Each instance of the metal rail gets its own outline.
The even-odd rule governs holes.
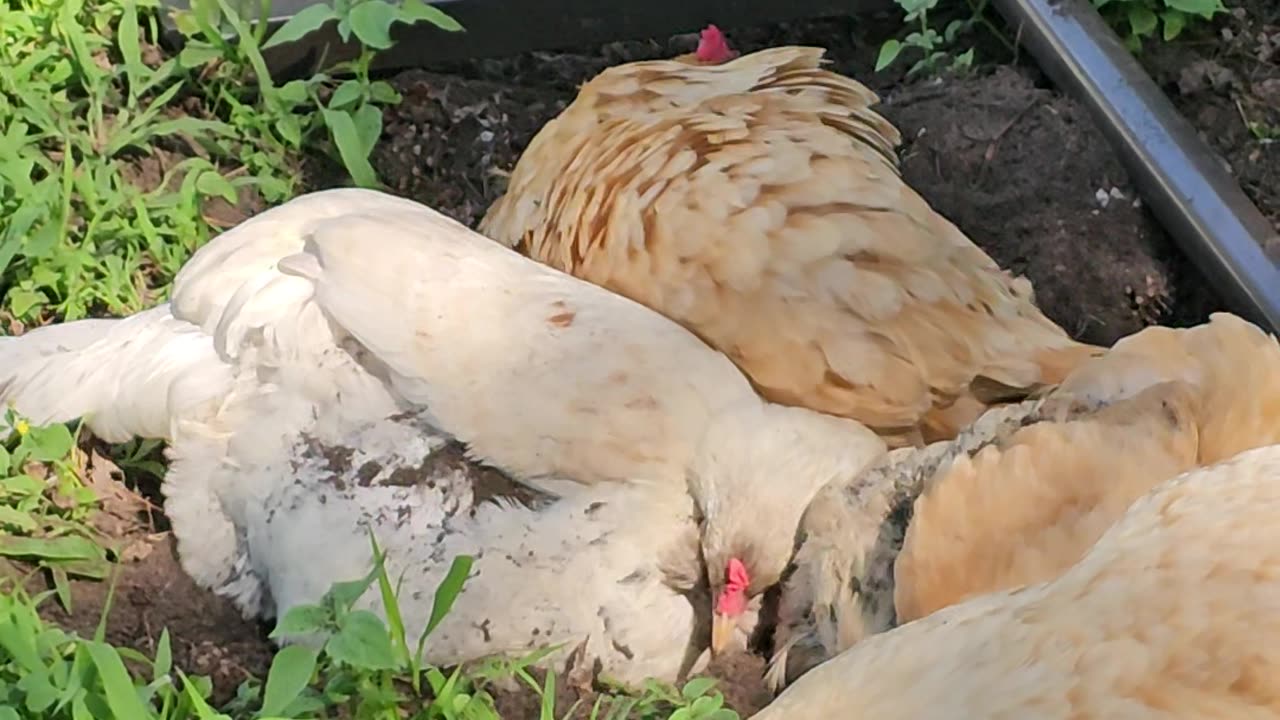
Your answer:
[[[1122,158],[1143,199],[1182,250],[1198,265],[1233,311],[1274,332],[1280,332],[1280,257],[1280,235],[1248,198],[1221,159],[1200,137],[1086,0],[994,0],[995,5],[1055,84],[1080,98]]]

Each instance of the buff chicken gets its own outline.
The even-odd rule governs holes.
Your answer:
[[[479,226],[481,232],[540,261],[648,305],[690,329],[736,362],[766,399],[858,420],[898,445],[951,438],[991,404],[1015,400],[1033,388],[1056,383],[1098,348],[1077,343],[1036,308],[1028,281],[1011,277],[949,221],[933,210],[900,176],[895,153],[900,132],[872,109],[878,96],[850,78],[822,69],[824,50],[811,47],[779,47],[738,56],[714,26],[704,31],[696,53],[667,60],[636,62],[607,69],[584,85],[574,101],[534,137],[511,173],[505,194],[493,204]]]
[[[977,596],[861,642],[807,673],[753,720],[911,719],[980,718],[992,720],[1101,720],[1105,719],[1150,720],[1280,717],[1280,537],[1280,445],[1266,445],[1161,482],[1134,502],[1101,537],[1051,580]]]
[[[776,687],[870,636],[986,593],[1052,580],[1080,559],[1133,502],[1161,482],[1196,467],[1214,464],[1253,448],[1280,443],[1280,345],[1268,334],[1234,315],[1215,314],[1207,324],[1188,329],[1148,328],[1122,340],[1103,356],[1087,361],[1044,399],[992,410],[951,442],[897,450],[850,482],[829,484],[812,501],[801,524],[801,544],[783,592],[770,681]]]

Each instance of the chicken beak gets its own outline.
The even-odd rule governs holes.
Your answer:
[[[711,652],[712,658],[718,657],[729,645],[737,626],[733,617],[716,611],[713,616],[713,621],[711,633]]]

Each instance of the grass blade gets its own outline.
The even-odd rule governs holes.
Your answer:
[[[467,555],[460,555],[455,557],[444,579],[437,588],[434,595],[432,609],[428,623],[419,639],[417,653],[420,659],[424,647],[426,638],[448,614],[464,586],[474,561],[472,557]]]
[[[117,651],[111,646],[101,642],[86,642],[86,648],[93,660],[103,684],[107,703],[116,718],[146,718],[149,714],[138,697],[128,673]]]

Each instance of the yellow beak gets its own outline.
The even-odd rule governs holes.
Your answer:
[[[729,645],[733,637],[736,625],[733,617],[717,612],[713,614],[713,620],[711,636],[711,653],[713,658],[719,656]]]

